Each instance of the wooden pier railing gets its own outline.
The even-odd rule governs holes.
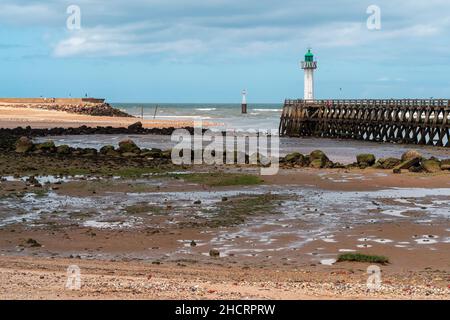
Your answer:
[[[407,99],[397,100],[286,100],[284,106],[280,121],[279,131],[281,136],[309,136],[339,138],[346,138],[370,141],[403,143],[441,146],[450,147],[450,100],[444,99]]]

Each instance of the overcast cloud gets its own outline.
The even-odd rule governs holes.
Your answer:
[[[250,64],[269,60],[277,64],[292,58],[293,68],[308,46],[312,46],[318,58],[337,59],[333,61],[320,61],[319,66],[337,64],[368,63],[367,72],[374,72],[374,64],[378,64],[380,70],[389,66],[406,68],[401,74],[389,74],[389,69],[373,76],[373,81],[379,85],[378,79],[409,79],[407,72],[413,66],[438,65],[442,68],[448,68],[450,52],[450,1],[438,0],[357,1],[343,0],[335,1],[317,0],[313,1],[225,0],[69,0],[0,0],[0,23],[1,29],[0,52],[3,58],[12,59],[38,57],[59,63],[73,63],[74,59],[101,59],[105,62],[121,59],[121,63],[146,59],[154,64],[177,63],[211,65],[211,69],[218,63]],[[73,3],[81,8],[81,30],[66,30],[66,8]],[[382,30],[367,30],[367,7],[373,4],[381,7]],[[448,86],[448,82],[440,85],[439,93],[444,93]],[[327,75],[329,82],[337,77],[337,73]]]

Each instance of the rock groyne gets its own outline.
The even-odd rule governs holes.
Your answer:
[[[0,106],[14,108],[22,108],[39,109],[57,111],[62,111],[71,113],[95,116],[124,117],[132,117],[132,116],[123,111],[113,107],[109,104],[104,102],[104,99],[95,99],[91,98],[79,99],[42,98],[31,99],[20,98],[16,99],[12,98],[0,98]]]

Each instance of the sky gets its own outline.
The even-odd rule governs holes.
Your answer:
[[[303,72],[298,65],[310,46],[319,65],[315,73],[315,97],[319,99],[344,98],[450,98],[450,0],[313,0],[126,0],[0,0],[0,67],[2,78],[0,89],[0,97],[46,97],[89,96],[106,98],[110,102],[154,102],[229,103],[240,102],[242,89],[248,89],[248,103],[280,103],[286,98],[303,98]],[[73,10],[73,4],[79,8],[80,20]],[[373,6],[379,9],[379,21],[374,14]],[[379,28],[373,28],[375,22],[380,22]]]

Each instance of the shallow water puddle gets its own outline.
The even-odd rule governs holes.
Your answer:
[[[0,226],[23,222],[31,226],[43,224],[48,218],[63,223],[74,223],[93,228],[110,228],[115,229],[147,227],[171,227],[214,219],[220,219],[224,209],[223,197],[228,197],[228,204],[234,198],[265,195],[280,195],[287,196],[278,201],[273,212],[261,215],[250,215],[237,225],[218,228],[208,231],[211,236],[209,244],[227,254],[254,256],[263,251],[274,251],[293,250],[313,241],[319,240],[330,244],[336,243],[335,234],[341,230],[360,225],[395,221],[395,219],[406,219],[419,222],[426,216],[428,222],[449,218],[450,189],[392,189],[376,191],[354,192],[340,192],[288,186],[247,186],[231,190],[175,192],[136,192],[130,193],[112,192],[99,196],[79,197],[59,195],[51,191],[46,195],[40,196],[30,193],[20,198],[0,198]],[[396,243],[393,240],[367,236],[356,239],[355,248],[370,248],[373,243],[402,247],[411,243],[405,241]],[[413,240],[415,244],[431,244],[441,242],[448,243],[448,238],[441,239],[427,235]],[[420,219],[404,214],[418,209],[422,210]],[[191,244],[184,241],[179,246],[186,248]]]

